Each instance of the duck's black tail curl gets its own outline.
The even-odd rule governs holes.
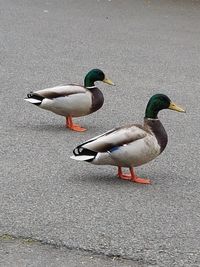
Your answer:
[[[23,99],[31,103],[36,105],[40,105],[42,102],[44,98],[44,97],[33,92],[29,92],[31,93],[28,93],[26,98]]]
[[[74,156],[70,157],[73,159],[77,160],[90,162],[93,161],[98,153],[98,152],[93,151],[85,148],[80,145],[81,146],[77,146],[73,151]]]

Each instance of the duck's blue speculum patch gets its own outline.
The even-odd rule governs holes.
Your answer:
[[[119,149],[121,147],[118,146],[116,146],[112,148],[108,151],[112,153],[113,152]]]

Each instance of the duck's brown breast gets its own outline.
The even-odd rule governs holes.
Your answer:
[[[160,145],[160,153],[162,153],[166,146],[168,141],[168,137],[164,127],[163,126],[159,119],[149,119],[145,118],[144,121],[144,125],[148,127],[150,127],[151,130],[154,134],[157,140],[159,145]]]
[[[92,101],[91,112],[94,112],[101,108],[104,102],[104,98],[103,94],[99,89],[95,87],[95,88],[90,89],[90,91],[92,95]]]

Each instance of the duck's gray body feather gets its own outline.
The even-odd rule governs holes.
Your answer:
[[[59,115],[65,116],[65,117],[69,116],[78,117],[87,115],[99,109],[103,104],[103,95],[99,89],[95,87],[90,89],[88,89],[82,86],[73,84],[74,85],[58,86],[54,87],[36,91],[29,96],[25,100],[37,105],[43,109],[49,110]],[[36,100],[37,97],[42,97],[42,100]]]
[[[157,120],[153,123],[145,118],[144,126],[134,124],[129,126],[114,129],[106,133],[95,138],[91,139],[79,146],[74,151],[75,156],[71,157],[78,160],[86,160],[93,164],[102,165],[111,165],[125,167],[132,167],[139,166],[148,162],[152,160],[158,156],[164,149],[167,143],[167,135],[164,128],[159,120]],[[88,157],[91,155],[89,151],[96,152],[96,154],[86,159],[80,158],[84,155]],[[156,135],[154,130],[156,129]],[[162,142],[160,141],[162,138]]]

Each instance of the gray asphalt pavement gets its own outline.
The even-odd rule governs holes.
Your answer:
[[[82,257],[87,257],[85,266],[118,266],[111,258],[118,257],[124,258],[119,266],[200,266],[200,208],[199,149],[200,115],[199,111],[200,87],[200,1],[111,0],[62,0],[58,1],[48,0],[0,0],[0,32],[1,128],[0,235],[8,234],[16,238],[8,242],[1,238],[0,259],[6,259],[5,255],[13,259],[8,266],[21,255],[23,260],[20,266],[27,266],[28,262],[35,266],[50,266],[53,257],[61,260],[56,266],[81,266]],[[174,101],[186,108],[187,114],[181,114],[167,110],[160,112],[160,118],[168,132],[169,142],[163,154],[152,162],[136,169],[138,176],[151,178],[153,184],[149,186],[135,184],[117,179],[116,168],[108,166],[95,166],[73,161],[69,158],[74,147],[81,142],[106,131],[116,126],[143,121],[145,107],[150,96],[158,92],[165,93]],[[101,110],[87,117],[75,120],[88,129],[86,133],[77,133],[64,129],[64,118],[26,103],[23,99],[29,91],[65,83],[81,83],[88,69],[99,67],[118,85],[113,87],[98,83],[105,97],[105,104]],[[18,237],[28,238],[59,247],[56,251],[50,246],[38,244],[23,245]],[[92,264],[89,256],[83,253],[90,253],[97,258]],[[43,254],[47,255],[41,262],[37,261]],[[71,264],[68,257],[74,258],[75,265]]]
[[[120,257],[109,257],[102,255],[95,255],[91,252],[82,251],[78,249],[69,249],[63,246],[59,247],[55,245],[46,245],[40,242],[28,239],[18,238],[16,239],[9,236],[3,236],[0,240],[1,240],[0,244],[1,266],[6,267],[26,266],[33,267],[37,266],[60,267],[64,267],[68,266],[73,267],[81,266],[94,267],[100,267],[104,266],[109,267],[139,267],[142,265],[134,263],[130,260],[121,259]]]

